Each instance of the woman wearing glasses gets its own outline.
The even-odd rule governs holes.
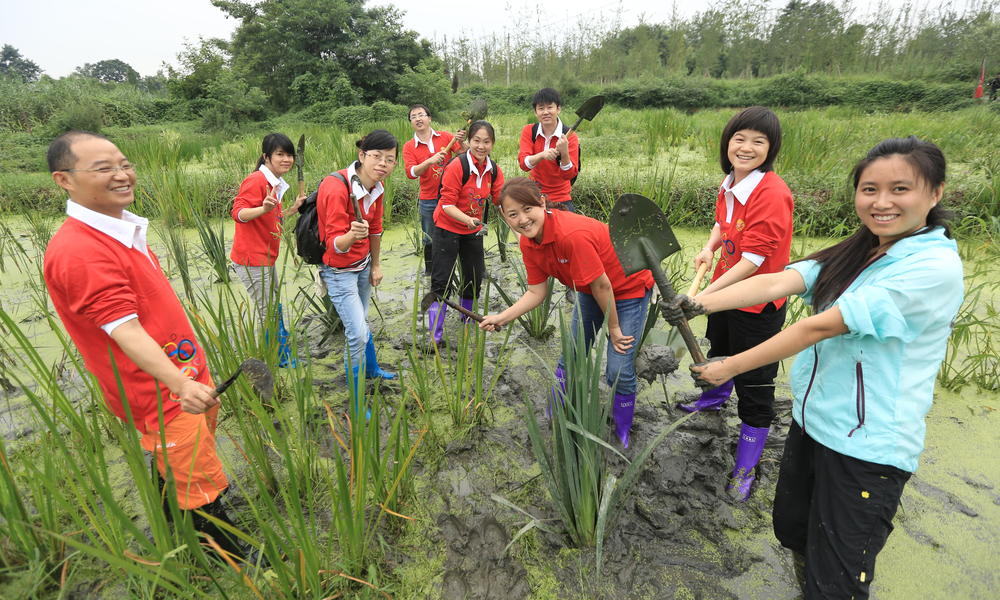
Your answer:
[[[496,204],[504,182],[503,175],[498,165],[491,160],[489,155],[495,140],[494,127],[486,121],[480,120],[472,123],[468,130],[469,151],[461,154],[448,164],[442,176],[440,198],[434,214],[434,223],[437,227],[434,233],[432,264],[431,291],[440,299],[446,295],[449,280],[457,258],[461,264],[460,305],[471,310],[480,292],[483,275],[485,271],[483,237],[484,215],[488,201]],[[435,345],[442,342],[446,304],[442,301],[432,303],[428,311],[428,327]]]
[[[319,232],[327,247],[319,273],[344,326],[350,359],[346,364],[348,382],[360,382],[359,370],[364,364],[363,378],[395,379],[396,375],[381,368],[378,362],[371,332],[367,323],[368,305],[372,286],[378,286],[383,278],[380,262],[384,188],[382,183],[393,171],[397,158],[397,139],[385,129],[373,131],[356,142],[359,158],[347,167],[325,178],[318,189],[317,208]]]

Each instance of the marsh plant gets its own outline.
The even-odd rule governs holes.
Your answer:
[[[226,238],[223,223],[214,224],[210,219],[195,217],[195,223],[205,256],[216,276],[215,283],[229,283],[230,279],[229,260],[226,250]]]
[[[600,335],[589,353],[584,346],[582,334],[574,340],[566,320],[560,317],[563,356],[565,360],[566,382],[565,396],[550,401],[551,418],[548,424],[548,436],[544,435],[533,404],[525,403],[524,416],[533,453],[539,465],[543,481],[562,524],[562,532],[497,495],[495,500],[532,518],[518,533],[515,539],[534,528],[565,534],[572,545],[579,547],[596,547],[596,562],[599,569],[602,563],[604,537],[653,450],[690,415],[681,418],[666,427],[630,461],[607,440],[612,437],[609,413],[612,400],[611,392],[601,385],[603,374],[601,358],[604,354],[604,335]],[[611,452],[626,463],[625,471],[619,476],[611,472],[607,461]]]
[[[557,302],[553,301],[554,278],[548,277],[546,284],[546,297],[540,305],[518,318],[518,322],[530,337],[541,340],[547,339],[555,331],[555,326],[549,323]],[[515,298],[508,294],[491,274],[488,278],[508,306],[514,304]],[[515,268],[519,288],[522,294],[528,290],[527,278],[522,265],[518,264]]]

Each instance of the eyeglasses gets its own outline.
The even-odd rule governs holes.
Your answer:
[[[429,115],[425,113],[420,113],[416,114],[413,114],[409,116],[409,120],[413,121],[420,118],[424,118],[429,117]]]
[[[377,163],[381,162],[390,167],[394,166],[396,163],[396,158],[392,156],[383,155],[365,151],[364,155],[370,158]]]
[[[101,175],[111,175],[123,172],[127,174],[135,171],[136,166],[131,163],[114,167],[105,167],[86,169],[64,169],[63,172],[92,172]]]

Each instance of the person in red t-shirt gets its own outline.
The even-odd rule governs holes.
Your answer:
[[[538,184],[549,208],[558,208],[576,212],[571,196],[571,187],[580,170],[580,152],[578,139],[575,132],[567,134],[570,129],[561,122],[561,97],[554,88],[544,88],[536,92],[532,100],[533,108],[539,123],[525,125],[520,134],[518,161],[521,169],[529,173],[530,178]]]
[[[384,191],[383,182],[393,170],[397,160],[397,139],[386,130],[379,129],[371,132],[356,142],[358,149],[357,160],[346,168],[324,178],[318,190],[317,199],[318,229],[326,247],[320,274],[345,329],[350,360],[346,364],[346,378],[356,383],[355,398],[360,399],[362,375],[366,378],[394,379],[396,374],[382,369],[379,365],[372,335],[367,322],[368,306],[372,287],[380,284],[383,277],[380,260]],[[352,195],[356,198],[360,219],[356,215]],[[363,362],[365,371],[360,371]]]
[[[415,136],[403,145],[403,160],[406,177],[420,180],[418,206],[423,239],[424,265],[424,276],[430,276],[432,261],[432,245],[434,228],[433,215],[438,203],[438,190],[446,161],[452,152],[458,152],[463,149],[466,132],[461,129],[454,134],[432,130],[432,112],[423,104],[414,104],[409,108],[408,117]]]
[[[546,299],[548,277],[554,277],[569,288],[578,291],[572,333],[577,336],[578,320],[583,324],[585,346],[589,351],[596,333],[607,318],[610,341],[607,350],[606,382],[614,389],[613,415],[617,435],[627,449],[637,387],[637,380],[634,363],[635,341],[641,335],[649,305],[653,280],[649,270],[626,276],[614,250],[607,225],[589,217],[561,210],[549,211],[537,185],[526,177],[510,179],[500,194],[500,209],[508,224],[521,235],[520,246],[528,280],[528,291],[510,307],[498,314],[486,316],[479,327],[492,331],[510,322],[538,306]],[[556,379],[565,392],[565,357],[561,357],[556,370]]]
[[[694,259],[695,267],[712,263],[716,249],[722,249],[711,283],[702,293],[714,292],[752,276],[781,272],[789,261],[792,232],[793,197],[787,185],[772,169],[781,144],[780,121],[771,110],[759,106],[746,109],[734,116],[723,130],[720,145],[720,164],[726,176],[720,188],[715,210],[716,222],[704,247]],[[774,417],[774,385],[778,364],[772,363],[739,375],[719,386],[704,392],[695,400],[678,406],[685,411],[720,410],[735,387],[738,399],[738,412],[742,422],[734,467],[727,488],[736,500],[745,501],[751,493],[756,469]],[[712,344],[707,357],[736,355],[768,339],[780,331],[786,316],[786,298],[780,298],[771,302],[709,314],[706,335]]]
[[[219,496],[229,485],[216,451],[215,427],[218,404],[205,354],[177,297],[161,269],[157,257],[145,244],[148,221],[125,210],[134,200],[135,174],[133,165],[108,138],[88,132],[74,131],[58,136],[49,146],[47,160],[54,181],[69,194],[66,220],[49,242],[44,256],[44,279],[54,306],[69,335],[78,348],[88,370],[97,378],[110,411],[132,424],[142,433],[140,444],[153,455],[164,490],[168,463],[176,485],[176,503],[183,512],[198,509],[229,523]],[[245,555],[238,543],[209,520],[193,512],[194,527],[212,536],[224,549],[239,556]]]
[[[493,125],[480,119],[469,126],[469,151],[460,155],[448,165],[442,178],[441,196],[434,214],[435,234],[432,267],[431,290],[439,299],[448,293],[447,287],[457,259],[461,265],[460,305],[471,311],[480,292],[485,266],[483,239],[484,215],[489,203],[496,203],[504,181],[501,169],[489,156],[495,140]],[[434,301],[427,312],[428,328],[435,344],[442,343],[444,320],[447,305],[442,301]]]
[[[276,304],[279,351],[279,367],[295,366],[295,360],[291,355],[280,302],[279,287],[274,266],[280,247],[283,214],[281,202],[283,196],[290,186],[282,177],[294,166],[295,152],[291,139],[280,133],[271,133],[263,138],[262,153],[257,162],[256,170],[244,179],[233,202],[231,215],[235,223],[234,239],[230,257],[234,264],[236,272],[256,305],[261,324],[267,329],[267,317],[269,310],[274,311]],[[288,211],[294,214],[305,199],[305,195],[300,195]]]

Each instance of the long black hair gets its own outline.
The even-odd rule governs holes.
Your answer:
[[[863,224],[853,235],[835,245],[812,254],[801,260],[815,260],[822,266],[813,291],[813,309],[817,311],[824,310],[840,296],[868,264],[880,249],[880,239]],[[930,190],[938,189],[945,181],[946,163],[944,155],[935,144],[911,136],[906,138],[892,138],[884,140],[870,150],[864,158],[856,164],[852,171],[851,180],[856,193],[863,171],[876,161],[896,154],[911,165],[917,175]],[[906,236],[919,235],[938,227],[943,227],[945,235],[950,238],[951,232],[948,221],[952,215],[938,203],[931,208],[926,219],[926,226]]]
[[[295,149],[293,143],[285,134],[279,133],[270,133],[263,138],[261,155],[258,160],[255,169],[259,169],[269,157],[277,151],[281,150],[294,157],[295,155]]]

